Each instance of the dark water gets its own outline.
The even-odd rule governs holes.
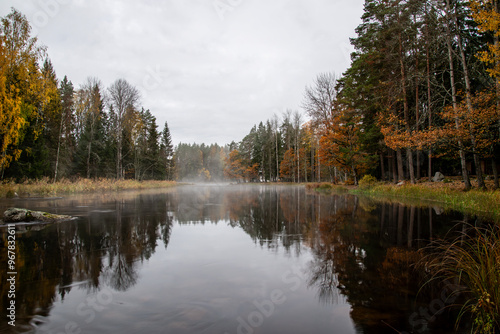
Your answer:
[[[443,235],[463,217],[455,214],[442,214],[438,208],[408,208],[398,204],[376,204],[366,199],[349,196],[325,196],[307,192],[302,187],[248,186],[187,186],[169,190],[75,196],[59,199],[2,200],[0,210],[12,206],[43,210],[76,216],[76,220],[53,225],[16,227],[16,255],[15,298],[8,298],[7,242],[8,230],[1,229],[3,241],[0,247],[1,310],[0,332],[67,333],[336,333],[453,333],[454,313],[444,308],[451,302],[446,298],[447,291],[421,291],[417,296],[419,279],[409,266],[419,247],[425,246],[429,239]],[[7,308],[11,300],[15,300],[16,310],[15,328],[8,324]]]

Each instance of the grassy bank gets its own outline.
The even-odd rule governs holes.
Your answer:
[[[6,182],[0,184],[0,198],[18,197],[16,196],[25,197],[50,196],[63,194],[101,192],[108,191],[114,191],[140,189],[154,189],[171,187],[177,184],[172,181],[146,181],[126,180],[104,179],[91,180],[82,178],[72,181],[65,179],[58,182],[54,183],[47,179],[26,181],[22,183]]]
[[[361,181],[359,187],[338,185],[333,185],[326,183],[308,185],[309,188],[313,188],[321,192],[342,193],[348,193],[360,195],[365,195],[376,199],[402,202],[404,204],[412,205],[437,203],[447,209],[455,210],[467,213],[485,216],[497,222],[500,222],[500,191],[475,189],[465,192],[460,181],[454,181],[449,183],[437,183],[427,182],[419,183],[414,185],[407,183],[400,185],[376,182],[362,183]]]

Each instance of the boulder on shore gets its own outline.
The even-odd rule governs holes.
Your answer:
[[[18,208],[9,208],[4,212],[3,219],[3,223],[36,222],[52,223],[64,221],[73,219],[72,217],[67,215],[61,215],[55,214],[39,211],[34,211],[26,209]]]
[[[445,178],[445,176],[440,172],[436,172],[435,176],[432,179],[433,182],[440,182],[444,180]]]

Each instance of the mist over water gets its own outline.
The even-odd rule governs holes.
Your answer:
[[[306,192],[305,187],[292,186],[204,184],[183,186],[172,189],[68,196],[64,198],[1,200],[0,209],[14,206],[72,215],[79,218],[65,223],[40,226],[32,225],[17,228],[17,260],[16,327],[9,326],[4,316],[0,322],[0,332],[67,333],[278,333],[388,333],[394,328],[400,331],[434,333],[453,332],[453,315],[446,313],[432,319],[418,310],[429,308],[436,297],[430,293],[417,294],[420,282],[406,262],[430,239],[443,235],[462,218],[456,214],[445,215],[435,208],[405,207],[396,203],[377,204],[366,199],[353,196],[327,196]],[[6,288],[2,284],[2,313],[6,308]],[[0,272],[2,283],[8,278],[3,268]],[[0,266],[7,262],[3,251]],[[7,233],[2,229],[3,241]]]

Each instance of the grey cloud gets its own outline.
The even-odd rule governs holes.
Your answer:
[[[160,127],[168,120],[174,142],[225,143],[241,140],[254,124],[271,118],[273,113],[291,109],[299,109],[305,86],[310,84],[319,72],[333,71],[340,75],[349,65],[349,37],[354,37],[354,28],[359,24],[363,9],[364,0],[277,0],[273,1],[251,0],[233,1],[234,6],[221,17],[213,5],[217,2],[230,3],[226,0],[121,1],[117,0],[9,0],[0,3],[0,16],[7,15],[12,6],[20,10],[31,20],[51,2],[59,4],[56,13],[45,13],[48,19],[43,26],[36,27],[41,42],[48,46],[48,53],[60,78],[66,75],[77,87],[89,76],[97,76],[107,86],[122,76],[142,92],[142,104],[156,116]]]

